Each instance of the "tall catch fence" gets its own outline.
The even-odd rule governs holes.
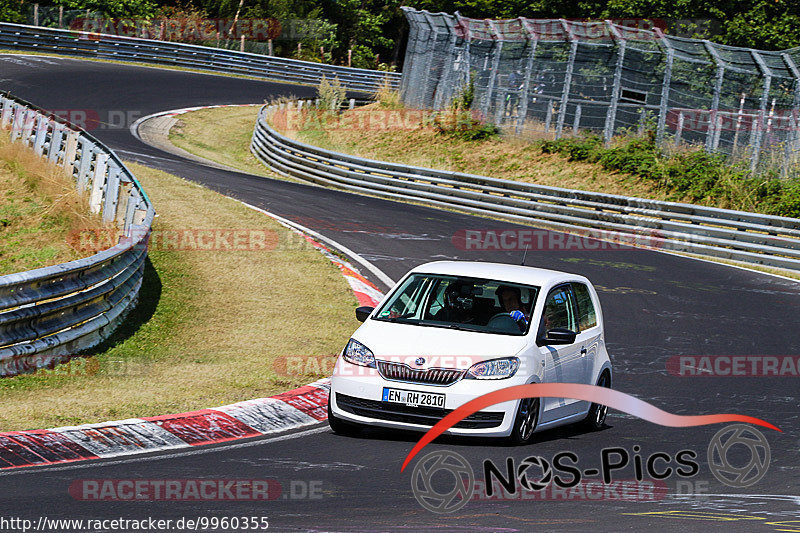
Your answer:
[[[486,20],[403,8],[411,27],[400,89],[405,103],[412,108],[444,109],[472,83],[475,91],[472,109],[488,121],[519,134],[546,134],[555,139],[584,130],[595,131],[608,141],[623,130],[653,128],[658,141],[701,146],[709,151],[722,153],[737,161],[748,160],[751,170],[778,169],[785,176],[797,162],[800,140],[798,133],[800,98],[800,47],[782,51],[764,51],[730,46],[664,34],[656,25],[649,29],[616,24],[610,21],[584,22],[560,19],[532,19]]]

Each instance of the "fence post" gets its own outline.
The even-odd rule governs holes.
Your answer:
[[[667,116],[669,111],[669,94],[672,74],[672,70],[674,59],[674,50],[659,28],[654,29],[659,38],[659,41],[666,50],[666,62],[664,76],[662,82],[662,89],[659,107],[659,116],[657,125],[656,138],[658,144],[662,143],[665,133]]]
[[[430,33],[426,43],[428,51],[424,78],[424,82],[421,84],[423,88],[421,106],[427,108],[433,106],[433,100],[428,101],[428,94],[431,93],[431,84],[433,79],[432,73],[434,56],[436,51],[436,45],[438,38],[438,33],[435,24],[427,11],[423,11],[424,18],[429,28]],[[435,88],[432,93],[436,93]]]
[[[761,56],[755,51],[751,49],[750,53],[761,71],[764,78],[763,90],[760,100],[758,126],[752,144],[753,148],[751,160],[751,171],[755,172],[758,166],[763,138],[763,133],[765,126],[766,112],[766,108],[768,104],[772,74]]]
[[[558,112],[558,116],[555,137],[557,139],[561,137],[565,118],[571,85],[575,60],[577,52],[578,41],[574,38],[566,21],[561,19],[561,23],[571,43],[570,51],[561,99]]]
[[[578,135],[581,116],[581,112],[582,112],[580,103],[576,107],[575,115],[573,125],[573,135]]]
[[[713,97],[709,113],[708,128],[705,145],[708,151],[712,150],[714,127],[716,121],[716,117],[719,105],[721,90],[724,77],[724,72],[725,68],[724,63],[716,50],[708,40],[704,40],[703,43],[707,51],[712,58],[717,68],[716,78]]]
[[[545,120],[545,133],[549,133],[552,121],[553,105],[553,101],[548,98],[547,104],[547,108]]]
[[[611,99],[607,112],[604,129],[604,141],[607,146],[612,139],[615,128],[617,109],[621,91],[621,78],[626,48],[626,41],[614,26],[610,20],[606,20],[605,23],[609,30],[616,44],[617,50],[617,60],[615,69]]]
[[[794,79],[794,92],[792,116],[792,126],[790,135],[787,141],[787,160],[786,167],[788,171],[790,152],[795,152],[799,149],[798,142],[800,139],[800,134],[798,131],[798,110],[800,110],[800,71],[791,57],[786,53],[782,53],[781,55],[785,63],[791,72]]]
[[[410,105],[413,98],[409,95],[409,87],[414,87],[412,78],[415,72],[415,64],[418,59],[418,44],[419,25],[417,22],[417,15],[411,7],[403,6],[401,9],[405,15],[410,27],[405,57],[404,66],[400,83],[400,92],[402,100],[406,105]],[[348,50],[348,66],[350,66],[352,50]]]
[[[463,83],[465,87],[469,86],[471,79],[471,58],[470,54],[471,40],[470,23],[463,18],[457,10],[455,13],[458,23],[457,27],[461,28],[464,33],[463,62],[465,66]]]
[[[499,70],[500,58],[502,54],[502,49],[503,43],[501,39],[501,35],[497,32],[493,21],[487,19],[486,22],[489,25],[494,43],[493,48],[493,60],[489,78],[487,90],[482,101],[481,111],[484,116],[488,116],[490,103],[492,99],[497,77],[497,71]]]
[[[736,157],[736,153],[738,150],[738,140],[740,132],[743,117],[745,100],[746,98],[746,93],[743,92],[741,95],[739,107],[735,126],[735,130],[732,148],[732,156]]]
[[[446,25],[449,37],[442,67],[442,72],[435,92],[433,108],[438,109],[444,106],[444,104],[450,100],[452,95],[454,84],[452,80],[454,73],[454,59],[456,43],[456,33],[449,23]],[[451,23],[452,17],[448,16],[445,20]]]
[[[538,36],[530,23],[527,19],[520,17],[521,23],[526,32],[526,43],[528,50],[523,87],[515,132],[518,136],[521,132],[527,117],[527,113],[530,85],[530,81],[533,71],[533,66],[536,50],[538,43]]]
[[[683,111],[679,111],[678,120],[675,137],[675,144],[676,146],[681,143],[681,138],[684,125],[684,116]]]

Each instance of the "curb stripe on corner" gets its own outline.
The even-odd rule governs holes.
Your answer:
[[[270,434],[317,423],[327,418],[327,403],[331,380],[325,378],[299,388],[270,397],[250,400],[219,407],[190,412],[49,429],[0,433],[0,470],[115,457],[218,443]],[[376,306],[384,296],[375,285],[365,278],[348,262],[335,255],[329,248],[293,227],[287,225],[291,230],[300,234],[337,266],[349,284],[360,305]]]

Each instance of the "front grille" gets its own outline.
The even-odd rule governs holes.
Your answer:
[[[344,411],[357,415],[380,420],[409,423],[431,426],[440,421],[443,417],[452,412],[451,410],[428,407],[415,407],[358,398],[336,393],[335,397],[336,405]],[[454,425],[455,428],[474,429],[492,428],[502,425],[504,412],[478,412],[468,416]]]
[[[388,380],[443,386],[451,385],[460,379],[464,373],[464,370],[456,369],[437,368],[425,369],[414,369],[405,364],[382,361],[377,362],[379,372],[381,376]]]

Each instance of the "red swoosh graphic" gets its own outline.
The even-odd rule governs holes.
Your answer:
[[[413,458],[428,444],[447,430],[466,417],[480,410],[498,403],[525,398],[545,397],[568,398],[587,401],[604,405],[659,425],[671,427],[689,427],[729,422],[742,422],[761,426],[781,432],[779,428],[761,419],[745,415],[731,414],[698,415],[690,416],[678,415],[666,412],[642,400],[622,392],[603,387],[582,384],[547,383],[545,384],[531,384],[514,386],[491,392],[467,402],[446,416],[425,433],[421,439],[408,454],[401,468],[401,473]]]

